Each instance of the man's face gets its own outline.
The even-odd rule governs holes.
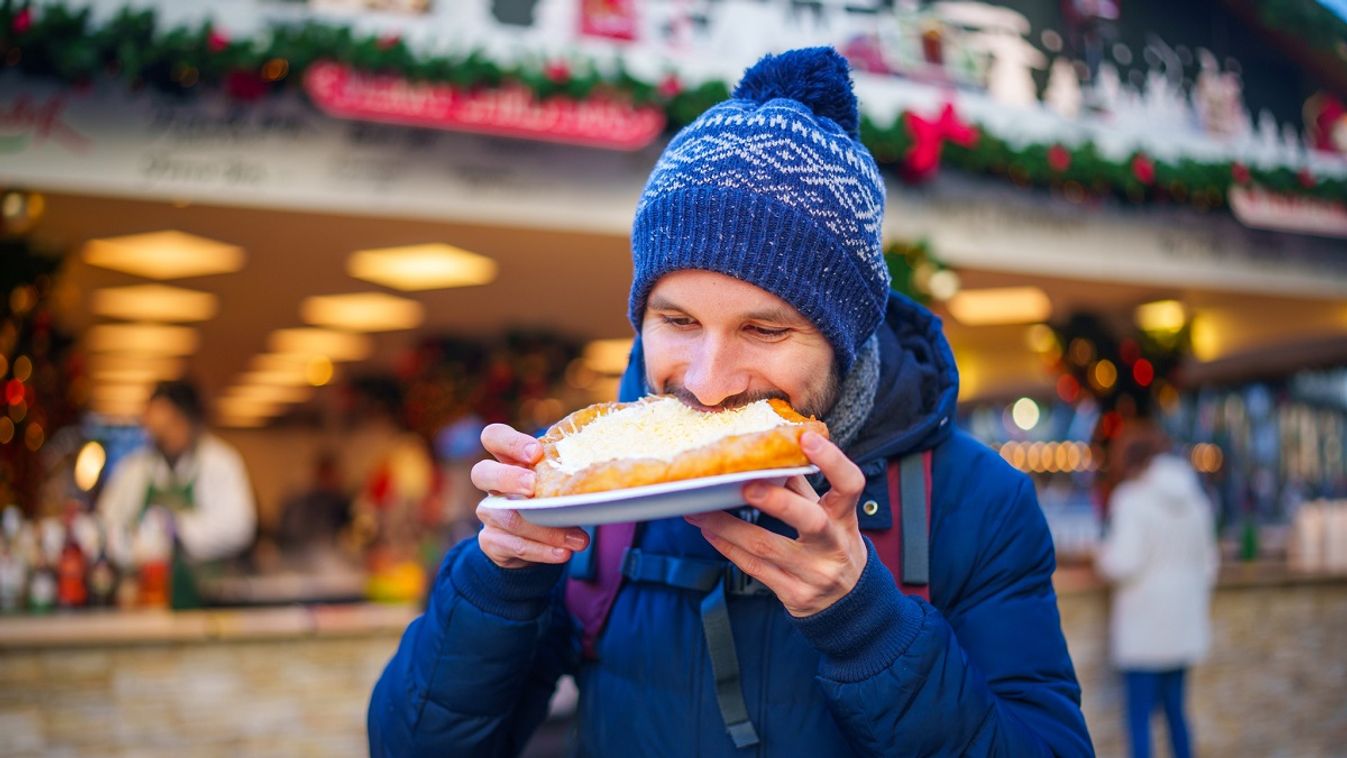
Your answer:
[[[175,406],[165,398],[153,398],[147,404],[143,418],[143,425],[147,434],[157,449],[167,457],[174,458],[186,451],[191,444],[195,430],[189,419]]]
[[[656,392],[673,395],[699,409],[730,408],[766,398],[782,398],[804,414],[821,417],[835,404],[838,388],[833,349],[819,330],[788,303],[763,289],[722,274],[698,270],[682,270],[660,277],[649,295],[641,329],[648,384]]]

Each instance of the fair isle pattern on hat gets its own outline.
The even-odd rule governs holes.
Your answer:
[[[845,133],[831,134],[802,122],[812,114],[793,101],[778,99],[764,105],[727,101],[688,127],[676,145],[672,143],[660,160],[638,204],[637,214],[656,196],[691,186],[714,186],[748,190],[773,197],[781,203],[813,216],[875,279],[888,279],[888,270],[874,243],[879,239],[884,210],[883,183],[875,164],[868,154],[857,151]],[[737,135],[738,129],[759,130]]]
[[[639,331],[649,289],[664,273],[691,268],[720,272],[754,284],[782,298],[818,326],[834,348],[839,368],[848,371],[859,349],[882,319],[890,281],[880,242],[885,188],[873,159],[857,139],[858,114],[844,58],[829,48],[815,48],[766,57],[746,73],[733,99],[718,104],[677,134],[657,163],[637,205],[633,234],[634,276],[628,316]]]

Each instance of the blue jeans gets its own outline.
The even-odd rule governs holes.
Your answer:
[[[1191,748],[1183,707],[1185,668],[1165,671],[1125,671],[1124,675],[1127,701],[1126,718],[1133,758],[1149,758],[1151,753],[1150,717],[1158,703],[1162,706],[1166,717],[1172,750],[1173,758],[1191,758]]]

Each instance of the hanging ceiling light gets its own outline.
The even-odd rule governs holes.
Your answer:
[[[153,279],[162,280],[234,272],[240,270],[245,262],[245,253],[240,247],[175,230],[163,231],[90,240],[83,248],[83,259],[91,265]]]

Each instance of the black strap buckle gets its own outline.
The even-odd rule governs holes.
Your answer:
[[[737,565],[729,563],[725,572],[725,584],[727,594],[734,596],[761,596],[774,594],[767,586],[755,578],[743,572]]]

